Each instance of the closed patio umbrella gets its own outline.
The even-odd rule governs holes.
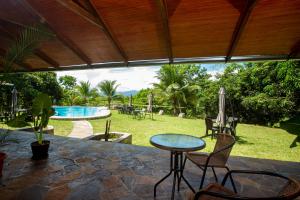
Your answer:
[[[14,87],[12,91],[12,95],[11,108],[11,113],[14,115],[17,111],[17,93],[18,93],[15,87]]]
[[[132,100],[132,93],[129,98],[129,105],[131,108],[133,103]]]
[[[147,112],[152,112],[153,102],[153,95],[151,92],[148,96],[148,101]]]
[[[220,132],[222,131],[225,126],[226,121],[225,116],[225,88],[223,87],[221,87],[219,91],[219,110],[218,115],[216,121],[216,122],[220,127]]]
[[[147,99],[148,97],[148,101],[147,112],[149,112],[151,115],[151,119],[153,119],[153,111],[152,113],[153,107],[153,93],[152,92],[148,95]]]

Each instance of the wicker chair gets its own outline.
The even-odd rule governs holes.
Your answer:
[[[190,200],[194,199],[195,200],[223,200],[227,199],[240,200],[281,200],[294,199],[300,195],[300,183],[292,179],[276,173],[264,171],[260,171],[238,170],[234,170],[228,172],[225,176],[221,184],[216,183],[208,185],[205,189],[201,190],[194,195],[190,194],[188,199]],[[243,196],[237,193],[235,185],[233,180],[232,180],[234,191],[231,190],[225,187],[226,181],[228,177],[232,177],[232,174],[247,174],[253,176],[268,176],[268,179],[275,178],[280,178],[286,183],[281,186],[281,189],[278,190],[279,192],[273,196],[263,197],[258,196],[260,191],[252,192],[253,196],[249,197]],[[241,187],[246,187],[245,185]],[[257,180],[256,178],[256,182],[258,182]],[[272,180],[269,181],[272,182]]]
[[[229,117],[228,120],[228,125],[230,126],[225,128],[225,132],[229,133],[234,136],[236,136],[236,128],[238,123],[238,119],[233,117]]]
[[[232,148],[235,143],[235,138],[232,136],[228,134],[217,134],[217,140],[213,152],[209,154],[199,153],[195,152],[185,154],[185,158],[184,162],[183,167],[184,168],[187,159],[188,159],[198,166],[203,172],[202,179],[200,185],[200,189],[202,188],[204,183],[205,177],[207,170],[207,168],[211,167],[215,178],[216,182],[218,182],[218,179],[214,168],[223,168],[229,171],[229,169],[226,165],[228,159]]]
[[[210,129],[212,132],[211,137],[214,138],[216,134],[217,133],[219,132],[219,128],[218,126],[214,126],[214,122],[213,122],[212,118],[207,117],[205,118],[206,132],[206,136],[207,136]]]

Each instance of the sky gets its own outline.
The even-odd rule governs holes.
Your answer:
[[[96,87],[98,83],[104,80],[117,80],[117,83],[121,85],[118,87],[118,91],[139,90],[145,88],[151,88],[153,83],[157,83],[159,81],[155,77],[161,66],[148,66],[144,67],[136,67],[120,68],[100,69],[80,70],[56,72],[59,77],[66,75],[70,75],[75,77],[79,81],[88,81],[91,83],[92,87]],[[202,64],[201,66],[206,68],[211,75],[215,75],[217,73],[222,73],[225,67],[225,64]]]

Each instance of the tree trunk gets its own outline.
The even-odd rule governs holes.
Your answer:
[[[181,106],[179,100],[180,99],[177,99],[178,103],[179,111],[179,113],[182,113]]]
[[[177,103],[176,98],[173,98],[173,114],[176,115],[177,115]]]
[[[110,110],[111,102],[111,98],[108,97],[108,107]]]

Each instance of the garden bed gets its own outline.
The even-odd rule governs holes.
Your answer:
[[[120,132],[111,132],[109,135],[108,141],[111,142],[121,143],[128,144],[132,144],[132,135],[128,133]],[[96,133],[96,134],[87,138],[89,140],[94,140],[105,141],[105,134],[103,133]]]

